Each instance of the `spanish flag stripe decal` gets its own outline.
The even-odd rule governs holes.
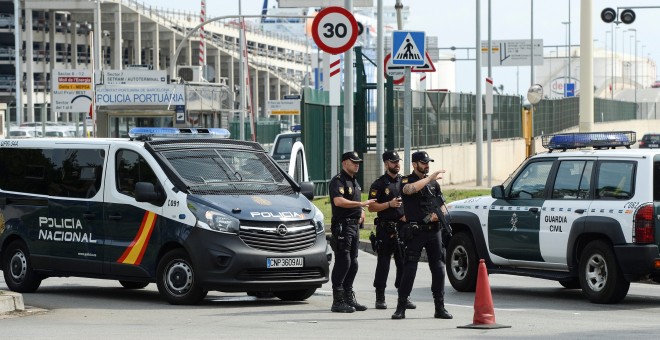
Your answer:
[[[146,249],[146,247],[151,236],[156,219],[156,214],[152,212],[146,211],[138,232],[135,238],[127,248],[117,262],[127,264],[132,264],[139,265]]]

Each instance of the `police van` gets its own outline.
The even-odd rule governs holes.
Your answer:
[[[31,292],[36,291],[44,278],[59,276],[76,276],[117,280],[125,288],[140,289],[155,281],[161,295],[171,304],[194,304],[200,302],[209,290],[256,293],[269,292],[282,300],[299,301],[307,299],[329,278],[329,252],[325,237],[322,213],[311,203],[314,186],[310,183],[297,183],[276,165],[274,161],[258,143],[211,137],[229,135],[225,129],[135,128],[130,133],[130,139],[9,139],[0,141],[0,262],[6,284],[14,292]]]
[[[452,286],[459,291],[475,291],[479,259],[484,259],[490,274],[509,274],[556,280],[565,288],[574,289],[581,288],[584,296],[593,303],[617,303],[626,296],[631,281],[660,281],[660,222],[657,217],[660,213],[660,151],[656,149],[629,149],[636,141],[635,132],[619,132],[563,134],[543,137],[542,142],[549,151],[529,158],[502,184],[492,188],[491,196],[465,199],[448,204],[454,233],[447,250],[447,273]]]

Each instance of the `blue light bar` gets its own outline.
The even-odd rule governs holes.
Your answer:
[[[230,138],[230,133],[227,129],[219,128],[184,128],[162,127],[137,127],[132,129],[128,132],[131,139],[148,137],[151,138]]]
[[[611,132],[597,132],[575,133],[568,133],[542,136],[542,145],[551,151],[561,149],[559,150],[575,149],[589,147],[596,149],[601,149],[614,148],[620,146],[628,148],[636,142],[636,133],[632,131],[613,131]]]

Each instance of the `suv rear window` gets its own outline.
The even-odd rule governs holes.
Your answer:
[[[631,162],[602,161],[599,166],[596,193],[596,198],[603,199],[614,199],[627,200],[633,197],[634,194],[633,189],[633,181],[635,174],[635,164]]]

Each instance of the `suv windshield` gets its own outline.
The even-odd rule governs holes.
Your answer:
[[[162,155],[168,160],[172,167],[184,181],[192,193],[203,194],[290,194],[294,193],[292,186],[283,174],[265,153],[241,150],[228,150],[211,148],[213,149],[192,149],[169,151],[163,151]]]

